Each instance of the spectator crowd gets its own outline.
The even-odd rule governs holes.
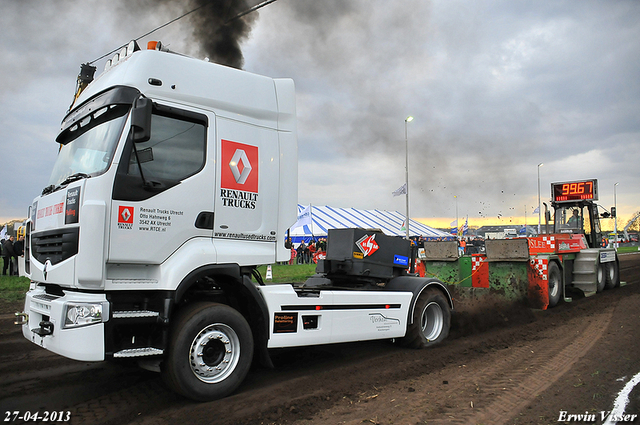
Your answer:
[[[18,240],[14,242],[14,236],[9,236],[9,237],[1,241],[0,245],[3,261],[3,275],[7,275],[7,270],[9,271],[9,275],[18,275],[18,257],[24,256],[24,236],[19,236]]]
[[[326,238],[320,238],[317,240],[312,238],[307,245],[304,240],[296,247],[290,238],[288,238],[285,244],[286,248],[291,250],[291,256],[288,264],[306,264],[317,263],[318,257],[326,252]]]

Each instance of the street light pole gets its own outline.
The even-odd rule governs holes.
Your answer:
[[[406,180],[405,178],[406,188],[406,213],[405,217],[406,217],[405,223],[406,233],[406,239],[409,240],[410,238],[409,223],[409,171],[408,148],[408,123],[413,120],[413,116],[408,116],[405,120],[405,143],[406,163],[405,174]]]
[[[617,222],[617,190],[616,190],[619,183],[620,182],[616,182],[614,185],[614,207],[616,211],[614,219],[615,236],[615,240],[614,247],[618,249],[618,243]]]
[[[538,236],[541,232],[541,206],[540,185],[540,167],[543,166],[543,163],[539,163],[537,167],[537,176],[538,196],[538,214],[539,218],[538,227]]]

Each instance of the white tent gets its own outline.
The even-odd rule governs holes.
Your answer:
[[[290,235],[294,243],[298,243],[302,240],[308,242],[311,238],[326,237],[328,229],[343,228],[372,228],[382,230],[386,235],[395,236],[405,236],[406,232],[403,227],[405,216],[397,211],[371,210],[364,210],[352,208],[339,208],[327,206],[311,206],[311,224],[306,224],[296,228],[291,228]],[[430,227],[414,220],[410,220],[409,230],[412,237],[421,236],[428,238],[454,238],[451,234]],[[310,206],[298,205],[298,215]],[[308,219],[299,222],[308,223]]]

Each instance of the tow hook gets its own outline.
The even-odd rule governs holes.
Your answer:
[[[52,322],[48,321],[41,321],[39,324],[40,327],[38,328],[31,329],[31,333],[32,332],[42,337],[53,334],[53,332],[54,326]]]
[[[21,326],[28,323],[28,319],[29,317],[27,313],[23,312],[20,313],[16,312],[15,315],[16,316],[14,322],[15,325],[17,325]]]

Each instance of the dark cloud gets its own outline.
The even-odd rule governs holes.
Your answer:
[[[277,62],[276,71],[294,76],[304,99],[314,98],[313,114],[302,114],[300,122],[301,159],[318,164],[317,147],[306,151],[307,141],[324,145],[326,151],[357,158],[378,151],[388,158],[382,166],[396,170],[398,187],[404,178],[404,118],[410,114],[417,118],[408,126],[412,193],[427,193],[433,196],[411,198],[414,215],[445,215],[456,193],[462,208],[475,208],[472,204],[499,196],[499,190],[518,194],[492,204],[510,203],[509,208],[517,210],[536,198],[536,164],[546,161],[543,178],[575,179],[580,174],[605,173],[606,165],[591,163],[568,167],[574,175],[565,175],[549,166],[562,160],[579,161],[593,157],[587,153],[602,146],[603,140],[620,131],[638,133],[638,126],[632,117],[639,107],[629,104],[630,93],[638,94],[638,68],[632,58],[639,54],[638,27],[628,16],[637,16],[638,6],[626,1],[613,8],[599,3],[559,3],[544,8],[526,3],[496,2],[481,6],[458,2],[410,2],[391,5],[379,2],[332,2],[328,8],[319,10],[318,2],[299,0],[277,15],[290,23],[286,35],[272,36],[271,57]],[[366,195],[353,200],[368,208],[387,201]],[[548,180],[543,181],[543,198],[548,190]],[[317,131],[327,136],[320,142]],[[622,35],[615,33],[619,26],[623,28]]]

